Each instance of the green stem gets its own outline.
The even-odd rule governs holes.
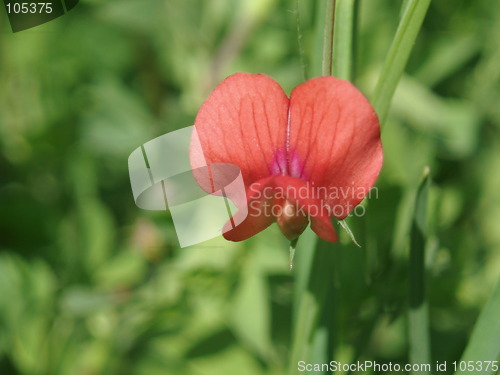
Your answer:
[[[336,77],[347,80],[352,80],[353,62],[353,50],[356,6],[357,0],[337,0],[336,5],[336,18],[334,27],[333,44],[333,59],[332,74]]]
[[[323,46],[322,69],[322,75],[331,75],[332,73],[333,42],[334,36],[335,12],[335,6],[336,0],[327,0],[326,2],[325,19],[323,37]]]
[[[306,79],[307,81],[307,73],[305,59],[304,54],[305,56],[302,40],[302,35],[300,21],[300,11],[299,0],[296,0],[295,6],[296,8],[296,13],[295,11],[296,19],[297,38],[299,57],[302,73],[304,82]]]
[[[333,337],[334,307],[333,258],[334,254],[329,244],[319,239],[317,246],[311,248],[309,254],[304,254],[308,259],[302,259],[297,268],[302,267],[304,287],[296,289],[298,301],[294,326],[294,338],[292,346],[291,359],[289,366],[289,374],[297,374],[299,361],[305,361],[309,363],[327,363],[331,360]],[[317,372],[314,374],[323,374],[323,372]]]
[[[427,212],[427,199],[430,182],[429,173],[429,169],[425,168],[422,180],[417,192],[412,230],[411,233],[409,265],[410,279],[410,300],[409,323],[410,359],[412,364],[430,363],[430,345],[428,313],[428,307],[425,296],[425,281],[426,277],[425,256],[425,250],[427,234],[426,226]],[[428,372],[421,370],[418,374],[427,374]]]
[[[381,74],[373,95],[373,105],[383,126],[395,91],[398,83],[402,75],[416,39],[428,9],[431,0],[407,0],[404,5],[404,11],[394,38]]]
[[[289,250],[290,254],[289,263],[289,268],[291,272],[293,269],[293,263],[298,239],[297,239],[290,241]]]

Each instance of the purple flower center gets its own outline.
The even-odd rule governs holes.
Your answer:
[[[275,152],[273,157],[273,161],[270,168],[273,175],[286,175],[297,178],[304,179],[306,178],[304,171],[304,167],[300,159],[299,154],[295,150],[291,150],[287,153],[286,148],[281,148]]]

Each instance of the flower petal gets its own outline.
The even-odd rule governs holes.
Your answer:
[[[249,238],[263,230],[273,223],[277,221],[284,235],[291,240],[299,236],[307,226],[310,218],[312,230],[319,236],[327,241],[337,241],[337,236],[329,217],[329,210],[321,206],[321,201],[314,197],[314,193],[307,191],[311,188],[309,183],[300,179],[281,175],[276,175],[254,182],[247,191],[248,213],[247,217],[242,217],[242,211],[238,211],[233,219],[240,224],[233,228],[231,221],[226,224],[223,231],[226,239],[233,241],[241,241]],[[288,210],[292,205],[293,216],[287,217]]]
[[[244,182],[247,188],[254,182],[271,175],[275,153],[286,146],[286,136],[289,100],[279,84],[267,76],[260,74],[237,73],[227,78],[217,86],[201,107],[195,121],[196,130],[200,141],[206,163],[231,163],[237,165],[241,170]],[[193,169],[206,165],[198,150],[191,149],[190,154]]]
[[[294,89],[290,98],[290,127],[289,152],[293,152],[301,159],[299,175],[319,187],[327,187],[324,197],[325,203],[332,208],[333,216],[339,219],[345,218],[349,213],[365,196],[373,185],[381,169],[383,158],[379,123],[376,113],[366,98],[349,82],[328,76],[308,80]]]
[[[234,241],[239,241],[244,240],[256,234],[265,229],[274,222],[284,213],[284,206],[288,198],[287,191],[297,192],[301,186],[306,185],[306,182],[292,177],[280,175],[276,175],[265,178],[253,183],[247,190],[248,214],[243,222],[230,231],[226,232],[230,223],[227,223],[224,229],[224,237],[229,240]],[[237,220],[241,211],[238,211],[234,217]],[[303,217],[304,224],[307,224],[307,218]],[[294,197],[289,201],[296,202]],[[297,236],[306,228],[304,227]],[[296,228],[288,228],[292,231]],[[285,233],[290,235],[293,233]]]
[[[311,229],[321,238],[326,241],[332,242],[336,242],[338,240],[338,236],[335,230],[329,217],[324,215],[320,216],[319,215],[311,217]]]

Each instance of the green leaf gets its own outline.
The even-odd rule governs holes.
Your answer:
[[[430,345],[428,313],[428,308],[425,296],[425,281],[426,277],[425,262],[425,250],[427,230],[426,226],[427,218],[427,201],[430,182],[429,170],[426,166],[417,194],[411,235],[409,264],[410,276],[410,300],[409,323],[410,361],[413,364],[425,364],[430,363]],[[421,370],[419,374],[428,372]]]
[[[142,280],[147,271],[147,265],[144,257],[138,252],[130,250],[124,250],[109,260],[98,265],[98,268],[95,276],[98,286],[106,288],[127,288]]]
[[[420,82],[430,87],[432,87],[440,83],[462,69],[479,53],[481,45],[477,37],[466,33],[466,36],[456,38],[445,38],[442,40],[437,40],[431,50],[428,58],[417,70],[414,75]]]
[[[56,280],[49,266],[41,260],[35,260],[28,262],[16,255],[12,255],[7,252],[0,255],[0,308],[0,332],[2,336],[1,344],[5,346],[5,351],[10,357],[16,368],[23,374],[36,374],[46,371],[48,359],[47,355],[48,349],[45,339],[48,332],[53,311],[53,300],[56,287]]]
[[[106,262],[111,252],[114,245],[114,227],[112,219],[107,208],[98,200],[90,198],[84,199],[79,211],[79,224],[81,232],[82,247],[81,251],[84,252],[83,258],[86,266],[89,273],[93,273]]]
[[[268,359],[272,351],[270,334],[270,311],[268,286],[266,281],[264,275],[255,263],[249,263],[247,268],[243,272],[241,281],[233,302],[232,321],[232,325],[237,336],[252,349],[263,358]]]
[[[307,287],[307,283],[309,279],[311,271],[311,266],[313,259],[315,247],[318,241],[317,235],[308,227],[299,238],[296,248],[296,253],[294,263],[295,263],[294,270],[295,281],[294,286],[294,295],[295,295],[293,308],[294,312],[294,323],[299,319],[299,309],[301,296],[303,295]]]
[[[191,360],[188,364],[186,374],[199,375],[214,375],[227,374],[250,375],[263,374],[257,361],[247,351],[240,347],[236,346],[232,346],[226,350],[211,356],[203,357]]]
[[[500,321],[499,317],[500,305],[500,281],[486,305],[483,309],[475,326],[470,339],[461,360],[467,363],[472,360],[474,364],[478,361],[496,361],[500,355]],[[491,367],[487,370],[479,371],[474,371],[475,375],[496,373]],[[470,371],[460,371],[460,369],[454,373],[457,375],[467,375],[471,373]]]
[[[417,36],[430,4],[430,0],[409,0],[404,7],[404,12],[394,38],[381,74],[373,95],[373,104],[376,111],[382,124],[384,123],[396,88],[403,73]]]
[[[67,287],[61,297],[60,304],[63,311],[74,316],[86,316],[95,314],[97,310],[108,308],[117,302],[117,298],[114,294],[93,290],[82,285],[80,286]]]
[[[438,143],[442,153],[448,157],[461,158],[471,155],[476,149],[479,138],[481,115],[471,102],[454,98],[442,98],[419,81],[408,76],[404,75],[400,81],[391,107],[394,117],[402,120],[419,132],[435,139]]]

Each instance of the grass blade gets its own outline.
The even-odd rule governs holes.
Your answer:
[[[425,297],[425,280],[426,276],[425,263],[425,249],[427,233],[426,227],[427,211],[427,199],[430,182],[429,169],[425,168],[423,176],[417,194],[411,237],[409,265],[410,273],[410,300],[409,323],[410,361],[413,364],[429,364],[431,359],[430,356],[430,340],[428,316],[428,308]],[[423,371],[419,371],[418,374],[425,374],[430,372]]]
[[[345,80],[351,80],[352,76],[353,62],[353,52],[355,16],[356,0],[337,0],[336,5],[335,17],[336,19],[334,27],[333,44],[332,75]]]
[[[500,306],[500,281],[485,307],[483,309],[475,326],[468,344],[462,357],[461,362],[467,364],[472,363],[475,369],[474,374],[495,374],[498,369],[495,370],[491,365],[487,368],[487,361],[496,361],[500,356],[500,320],[499,316]],[[454,375],[467,375],[471,373],[468,368],[465,368],[466,371],[461,371],[460,366]],[[483,369],[479,370],[476,366],[478,361],[482,361]]]
[[[310,363],[326,363],[330,361],[330,356],[333,351],[332,345],[333,339],[332,335],[333,331],[331,326],[334,320],[334,292],[332,266],[334,259],[334,252],[330,245],[319,239],[317,245],[310,249],[309,254],[301,253],[302,249],[298,250],[298,257],[302,257],[301,262],[297,262],[297,269],[307,280],[301,279],[305,284],[295,290],[301,294],[296,294],[296,300],[298,300],[294,322],[294,334],[289,367],[289,374],[297,374],[298,362],[303,361]],[[324,372],[313,372],[318,375]]]
[[[409,0],[404,5],[404,12],[394,38],[381,74],[373,94],[373,105],[383,126],[391,101],[398,83],[401,77],[426,14],[431,0]]]

